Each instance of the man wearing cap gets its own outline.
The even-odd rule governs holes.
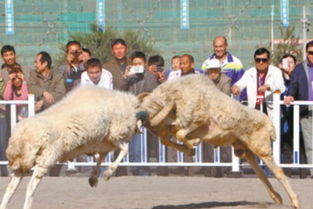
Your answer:
[[[231,78],[221,72],[221,66],[222,68],[221,62],[217,59],[214,58],[209,60],[203,64],[202,69],[206,71],[208,76],[214,83],[219,90],[230,96],[231,92]],[[225,168],[220,167],[216,168],[207,168],[203,169],[206,176],[210,176],[221,177],[226,173],[230,173],[230,168]],[[207,153],[211,153],[213,152],[212,148],[213,147],[206,144],[203,144],[203,159],[208,162],[212,162],[213,160],[212,155]],[[229,147],[222,147],[221,150],[221,157],[223,162],[227,162],[231,161],[231,148]]]
[[[231,79],[227,76],[225,74],[221,73],[221,64],[219,60],[216,59],[212,59],[205,63],[205,64],[203,67],[207,72],[209,78],[213,81],[217,88],[226,94],[230,96],[231,94]]]

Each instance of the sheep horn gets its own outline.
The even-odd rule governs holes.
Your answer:
[[[155,116],[150,120],[150,124],[152,127],[156,126],[160,123],[162,123],[160,122],[166,118],[166,117],[170,112],[172,110],[174,106],[174,102],[171,102],[171,103],[167,105]]]
[[[138,93],[137,97],[140,102],[143,102],[143,99],[151,93],[149,92],[143,92],[139,94]]]

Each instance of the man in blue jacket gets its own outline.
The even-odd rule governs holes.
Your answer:
[[[235,84],[243,75],[245,71],[241,62],[238,58],[234,56],[227,50],[228,46],[227,40],[226,37],[222,36],[218,36],[214,38],[213,43],[213,49],[214,53],[206,60],[204,62],[202,66],[202,70],[206,70],[205,67],[210,60],[215,58],[216,59],[220,61],[221,65],[221,72],[226,75],[231,79],[231,85]],[[246,100],[246,93],[247,92],[243,91],[240,96],[240,100]]]
[[[306,44],[306,59],[301,63],[297,65],[295,69],[291,75],[291,79],[289,84],[288,89],[287,95],[284,100],[285,104],[289,104],[295,100],[313,101],[313,41],[311,41]],[[310,165],[313,162],[312,157],[313,157],[312,152],[312,106],[300,106],[300,121],[304,144],[307,161]],[[313,174],[313,169],[311,169],[309,173]]]

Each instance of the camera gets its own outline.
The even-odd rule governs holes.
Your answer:
[[[132,74],[143,73],[144,71],[144,67],[142,66],[132,66],[129,71],[131,75]]]
[[[71,54],[76,57],[78,57],[81,53],[81,51],[75,50],[76,51],[72,51]]]

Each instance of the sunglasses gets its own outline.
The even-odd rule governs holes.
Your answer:
[[[307,51],[308,54],[313,55],[313,51]]]
[[[255,58],[255,62],[260,63],[261,62],[266,63],[264,62],[268,62],[268,59],[266,58]]]

